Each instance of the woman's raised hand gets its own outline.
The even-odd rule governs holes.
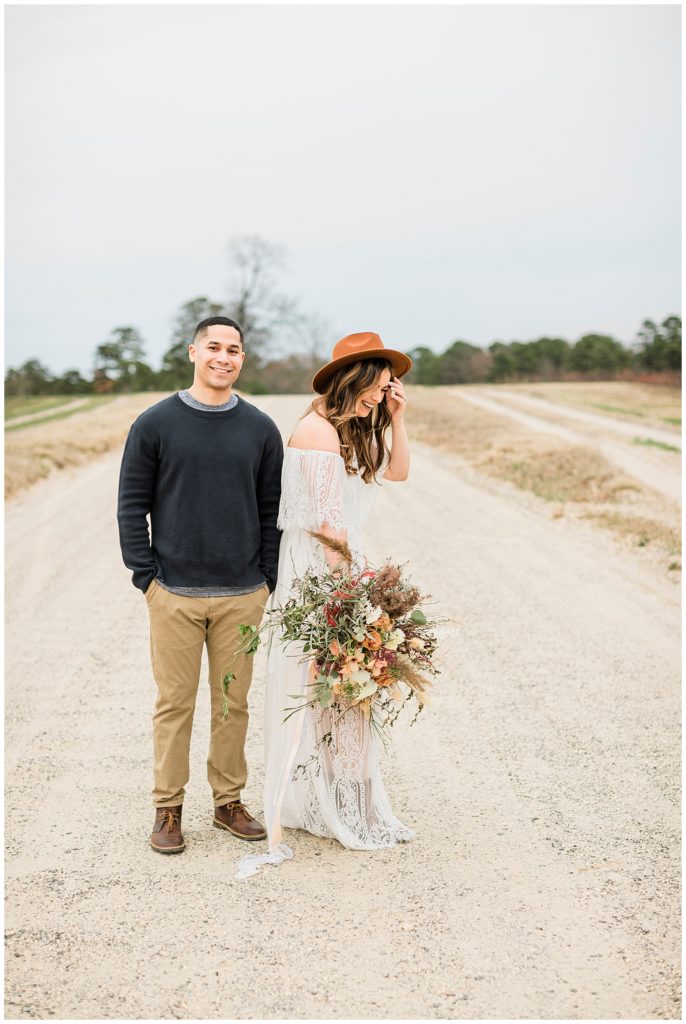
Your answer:
[[[406,403],[406,398],[402,382],[396,377],[391,377],[386,394],[386,403],[393,419],[402,419]]]

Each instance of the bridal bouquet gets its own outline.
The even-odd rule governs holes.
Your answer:
[[[290,597],[284,605],[269,611],[262,626],[239,626],[243,639],[238,651],[250,655],[256,652],[263,629],[279,627],[282,644],[297,642],[302,650],[301,662],[312,663],[310,690],[306,700],[295,707],[285,709],[290,715],[310,707],[330,710],[332,723],[358,705],[384,739],[405,704],[413,700],[417,706],[413,722],[426,703],[431,681],[427,678],[440,672],[433,660],[437,642],[432,626],[419,606],[426,597],[403,576],[403,567],[387,563],[380,568],[353,569],[351,554],[346,544],[313,531],[314,538],[340,555],[343,561],[336,569],[323,571],[312,568],[294,582]],[[330,731],[323,739],[331,743]]]

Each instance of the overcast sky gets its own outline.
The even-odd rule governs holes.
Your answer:
[[[74,367],[90,371],[95,347],[119,324],[139,327],[154,367],[169,344],[171,322],[179,304],[202,293],[222,302],[227,296],[229,238],[249,233],[286,245],[289,259],[282,288],[326,320],[331,341],[351,331],[376,330],[388,346],[410,349],[423,343],[440,352],[456,337],[478,344],[555,334],[572,340],[593,329],[630,342],[642,320],[680,312],[679,217],[680,144],[679,85],[680,9],[676,6],[166,6],[6,7],[7,85],[6,185],[7,203],[7,364],[37,356],[55,372]]]

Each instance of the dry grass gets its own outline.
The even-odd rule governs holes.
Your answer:
[[[44,423],[70,417],[79,413],[91,410],[98,410],[113,400],[117,396],[92,396],[85,398],[80,398],[53,408],[48,408],[43,411],[13,418],[5,422],[5,435],[13,431],[25,429],[38,423]]]
[[[411,438],[460,456],[477,471],[507,482],[550,503],[552,518],[565,516],[589,520],[639,547],[658,548],[672,559],[680,548],[680,533],[676,509],[667,506],[663,498],[615,466],[592,448],[569,443],[550,435],[534,431],[510,419],[468,404],[447,389],[416,387],[408,388],[408,432]],[[587,384],[558,386],[589,388]],[[679,568],[679,564],[671,562],[669,568]]]
[[[528,490],[547,501],[608,503],[620,500],[629,492],[641,492],[641,485],[616,469],[602,455],[582,446],[529,452],[524,459],[501,453],[494,458],[493,474],[509,481],[524,490]]]
[[[536,438],[535,434],[527,432],[517,424],[473,406],[468,406],[445,388],[413,386],[407,388],[409,399],[407,417],[408,431],[414,439],[459,454],[471,462],[478,461],[497,451],[514,451],[509,442],[516,440],[521,443],[525,438]]]
[[[5,398],[4,407],[5,422],[34,415],[39,415],[53,409],[78,401],[82,401],[88,396],[68,395],[53,395],[49,396],[11,396]]]
[[[680,556],[681,550],[681,540],[680,531],[673,526],[653,518],[617,511],[585,512],[584,517],[602,526],[627,539],[638,547],[645,547],[650,544],[657,544],[672,556]],[[680,568],[680,557],[678,562],[669,567],[675,569]]]
[[[607,415],[635,424],[667,429],[681,426],[681,388],[617,381],[598,382],[571,382],[541,383],[506,385],[509,390],[545,398],[578,408]]]
[[[94,409],[76,413],[62,419],[49,419],[7,434],[5,446],[5,497],[9,498],[50,474],[52,470],[81,465],[124,444],[131,422],[146,408],[166,396],[157,392],[119,397]]]
[[[628,492],[641,492],[642,486],[619,470],[594,450],[578,445],[573,446],[560,439],[528,429],[508,418],[469,405],[442,389],[414,387],[408,410],[408,429],[413,438],[462,456],[476,468],[494,477],[505,480],[548,501],[600,502],[616,502]]]

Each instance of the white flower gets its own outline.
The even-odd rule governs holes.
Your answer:
[[[363,685],[360,690],[358,696],[357,701],[361,700],[375,693],[377,689],[376,683],[374,680],[370,680],[370,681]]]
[[[395,651],[405,638],[404,632],[400,629],[395,629],[390,635],[383,645],[383,647],[389,650]]]
[[[370,603],[366,602],[365,606],[366,620],[366,624],[372,624],[382,615],[382,609],[378,606],[372,607]]]
[[[423,639],[416,637],[409,640],[409,646],[416,650],[420,650],[424,649],[425,645],[425,641]]]
[[[367,670],[359,668],[352,672],[349,677],[350,682],[362,685],[371,682],[371,675]],[[374,683],[374,689],[376,689],[376,683]]]

